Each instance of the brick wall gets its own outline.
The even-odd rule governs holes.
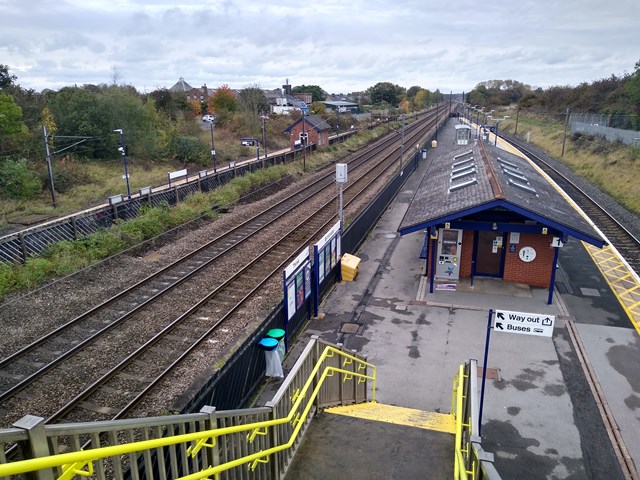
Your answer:
[[[509,244],[506,245],[507,250],[505,259],[504,280],[517,283],[521,283],[545,288],[549,286],[553,266],[554,248],[550,246],[553,237],[549,235],[529,234],[521,233],[519,242],[514,253],[509,253]],[[523,262],[519,257],[519,250],[525,246],[532,246],[536,251],[536,258],[531,262]],[[509,239],[507,235],[507,243]]]
[[[552,237],[548,235],[542,235],[521,233],[520,242],[516,247],[515,253],[509,253],[509,234],[506,235],[505,256],[504,274],[503,279],[510,282],[519,283],[546,288],[549,286],[553,264],[554,250],[550,245]],[[460,269],[460,277],[468,279],[471,275],[473,250],[474,232],[470,230],[463,231],[461,264]],[[536,257],[533,262],[526,263],[519,259],[519,249],[525,246],[532,246],[536,251]],[[427,276],[431,271],[431,263],[430,265],[432,243],[430,243],[429,260]]]

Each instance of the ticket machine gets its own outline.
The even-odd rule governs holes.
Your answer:
[[[455,229],[439,229],[438,242],[435,276],[438,279],[458,280],[460,272],[460,264],[462,240],[463,231]]]

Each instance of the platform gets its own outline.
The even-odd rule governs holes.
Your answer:
[[[407,182],[356,255],[361,259],[357,280],[336,285],[321,306],[322,319],[314,319],[292,348],[284,367],[288,369],[312,334],[363,353],[378,367],[378,401],[385,404],[447,414],[451,409],[451,383],[458,365],[473,357],[482,365],[487,329],[488,308],[554,315],[558,316],[552,338],[492,332],[487,366],[494,375],[487,381],[482,431],[484,449],[495,454],[495,467],[504,479],[624,478],[623,477],[566,328],[567,322],[574,322],[630,453],[637,465],[640,461],[640,339],[626,312],[581,242],[571,240],[561,252],[553,305],[546,305],[548,290],[478,278],[457,283],[455,289],[426,293],[424,286],[424,262],[418,259],[424,237],[418,233],[400,237],[396,232],[431,157],[454,147],[454,119],[439,133],[438,147],[428,152],[427,159]],[[447,445],[446,434],[382,422],[323,413],[305,435],[296,466],[286,478],[445,478],[453,463],[453,440]],[[389,470],[413,463],[412,471]],[[260,398],[270,399],[268,388]],[[359,328],[342,328],[347,324],[356,324]]]

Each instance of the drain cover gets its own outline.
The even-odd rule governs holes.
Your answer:
[[[487,379],[496,380],[500,381],[501,379],[499,375],[499,369],[497,368],[487,368],[486,371],[486,377]],[[477,375],[480,379],[482,377],[483,369],[482,367],[477,367]]]
[[[599,289],[589,288],[580,288],[581,292],[583,296],[599,297],[601,296],[599,291],[597,290]]]
[[[358,331],[361,325],[357,323],[349,322],[347,323],[343,323],[340,328],[340,332],[350,334],[356,334]]]

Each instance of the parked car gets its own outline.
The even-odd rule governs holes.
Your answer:
[[[214,122],[215,120],[215,116],[213,115],[207,114],[203,116],[202,119],[203,122]]]

